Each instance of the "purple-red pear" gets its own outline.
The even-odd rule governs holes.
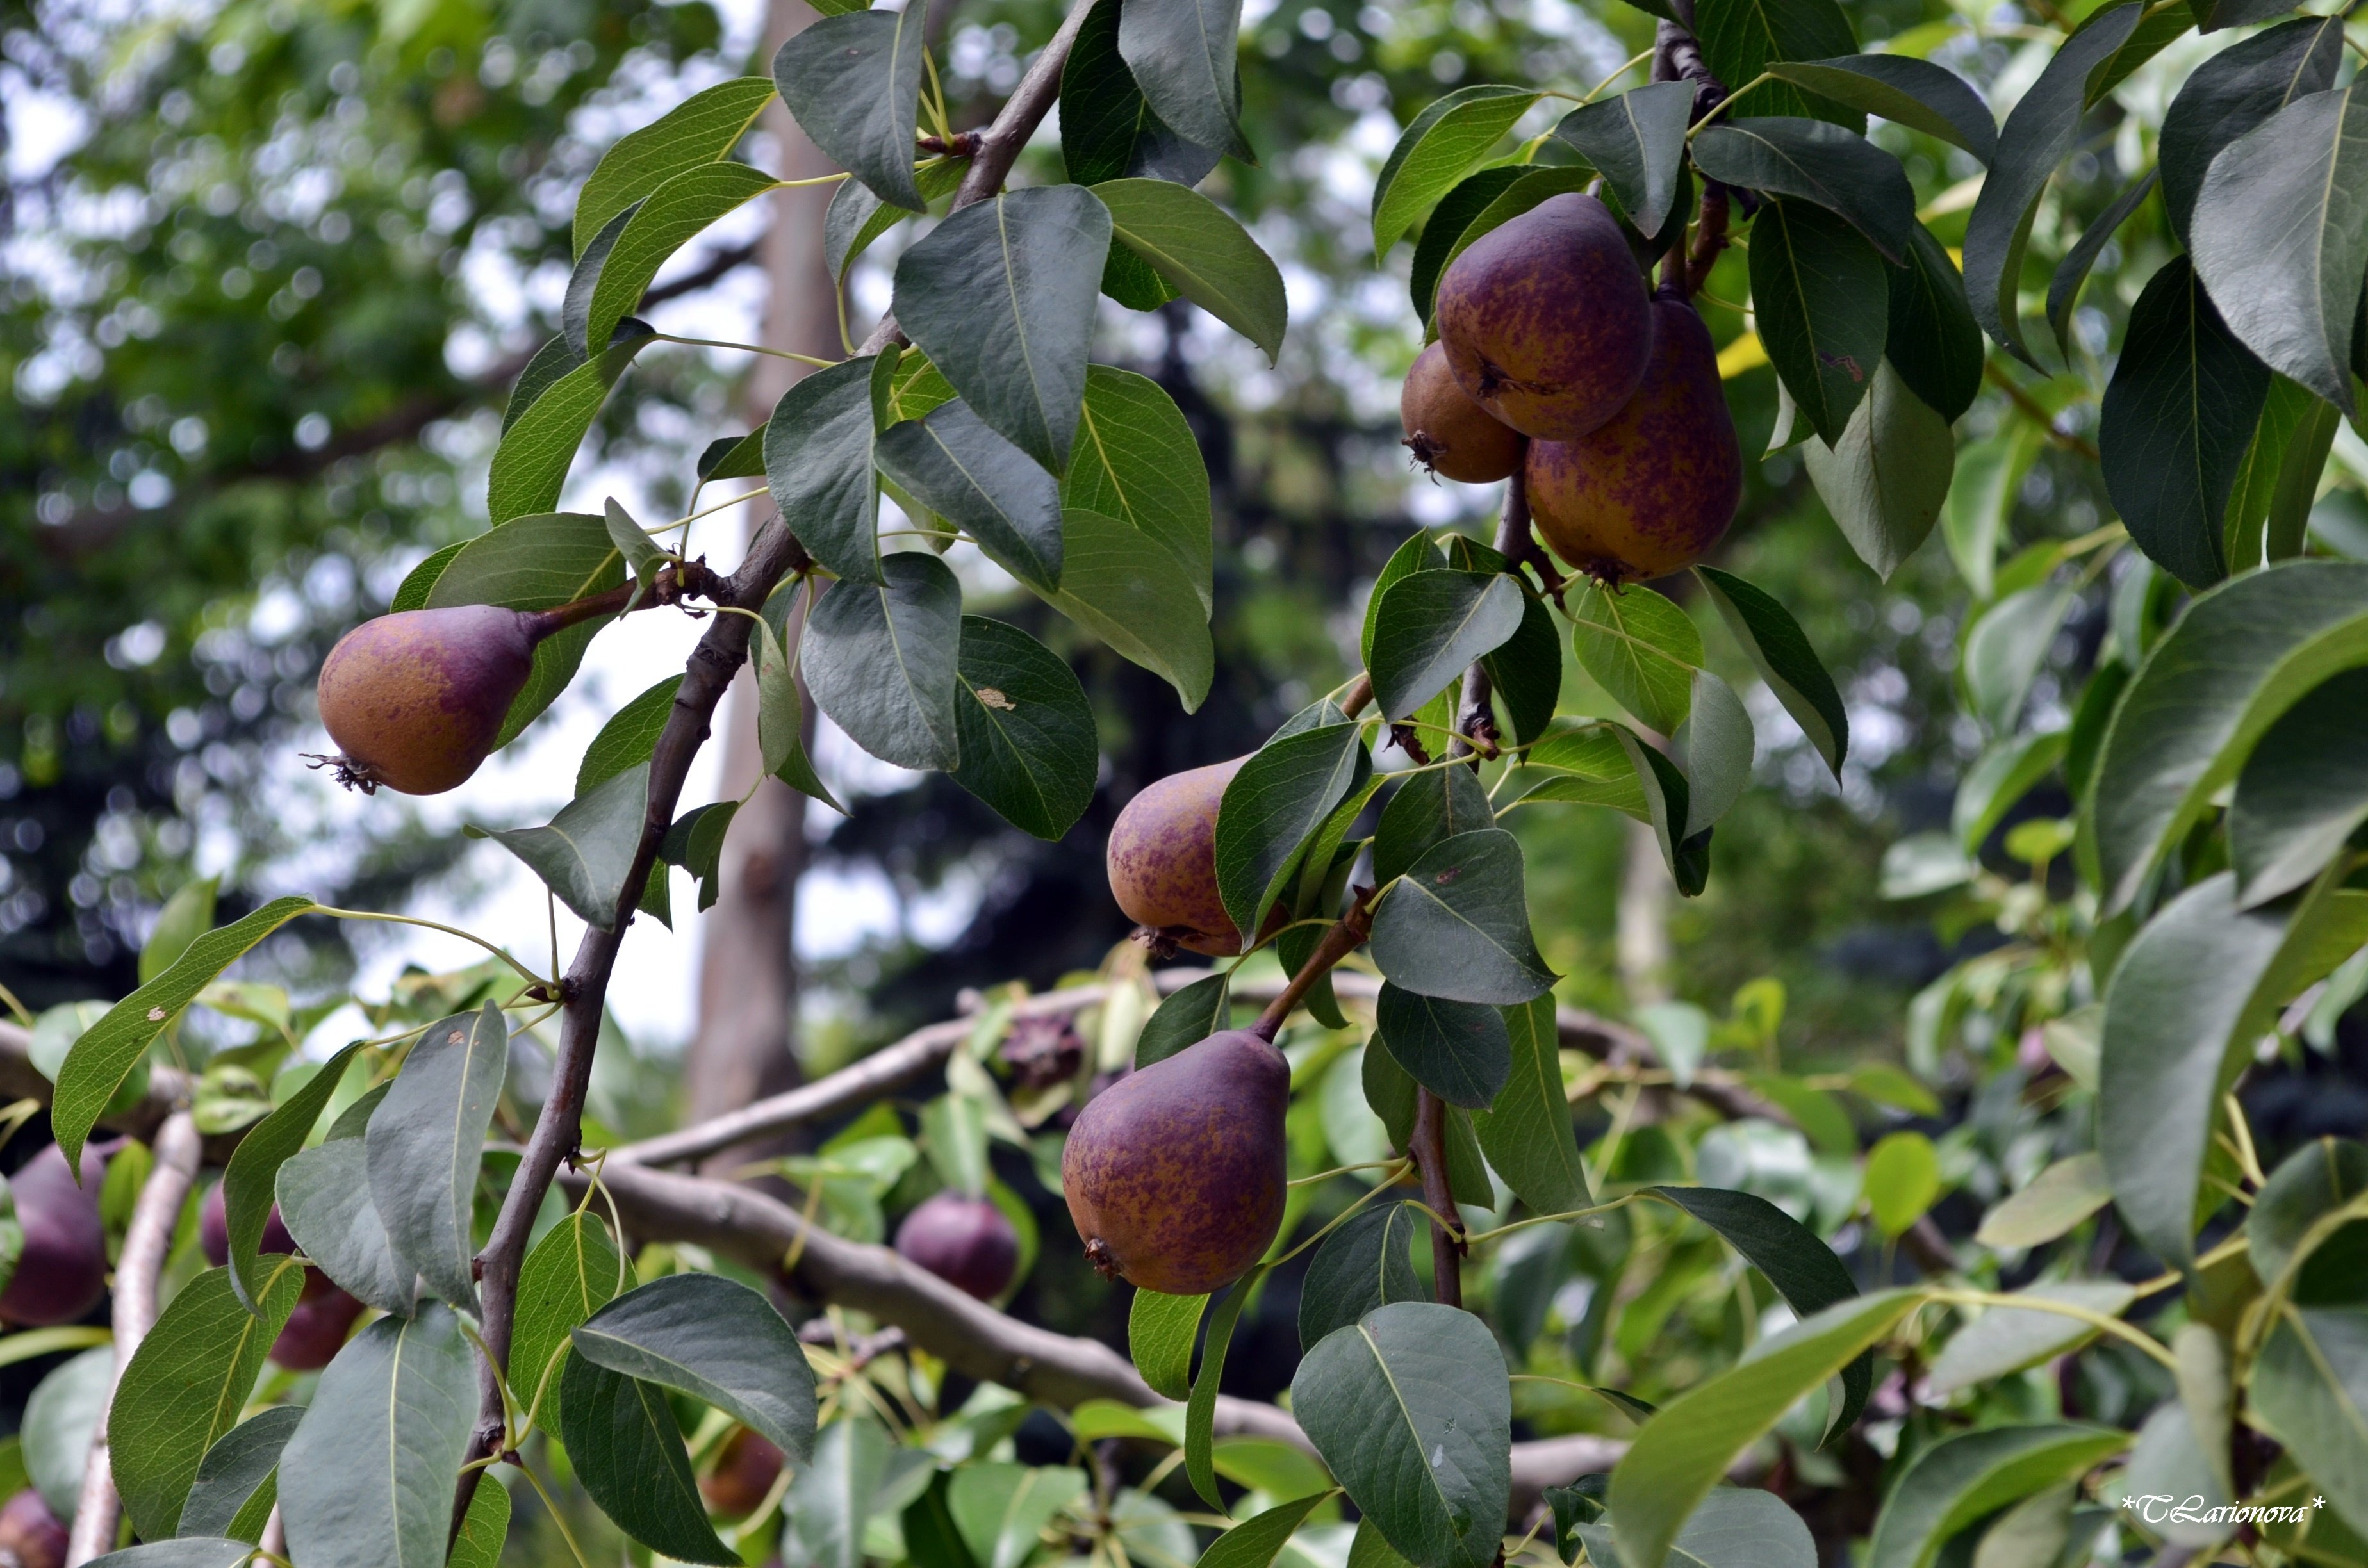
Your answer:
[[[340,778],[367,790],[383,787],[406,794],[434,794],[453,789],[472,776],[492,749],[510,706],[528,682],[536,644],[553,629],[556,617],[487,605],[401,611],[366,621],[342,637],[324,660],[317,687],[321,718],[344,756],[336,759]]]
[[[71,1543],[67,1525],[53,1516],[39,1491],[28,1487],[13,1495],[0,1509],[0,1564],[7,1568],[63,1568]]]
[[[86,1143],[81,1154],[82,1183],[77,1186],[60,1148],[52,1142],[8,1178],[17,1214],[24,1234],[24,1247],[6,1290],[0,1292],[0,1320],[23,1328],[71,1324],[91,1312],[104,1294],[108,1262],[98,1198],[105,1160]]]
[[[1435,341],[1420,351],[1402,387],[1401,407],[1404,444],[1421,465],[1432,474],[1464,483],[1489,483],[1508,478],[1520,466],[1524,444],[1521,435],[1498,420],[1471,397],[1456,381],[1442,346]]]
[[[1146,786],[1129,801],[1111,828],[1105,852],[1110,883],[1115,900],[1129,917],[1184,948],[1211,956],[1229,956],[1241,951],[1241,937],[1219,894],[1213,838],[1224,788],[1247,759],[1243,757],[1173,774]]]
[[[979,1300],[992,1300],[1008,1287],[1018,1267],[1020,1240],[1008,1217],[990,1200],[945,1188],[921,1202],[906,1216],[896,1233],[894,1248],[907,1260]]]

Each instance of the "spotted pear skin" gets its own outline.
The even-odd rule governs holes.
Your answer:
[[[1655,349],[1651,368],[1634,397],[1609,424],[1576,442],[1533,442],[1526,465],[1528,497],[1535,523],[1557,556],[1610,585],[1668,575],[1699,560],[1726,530],[1742,495],[1742,459],[1709,332],[1691,304],[1666,291],[1653,305]]]
[[[1445,271],[1436,296],[1435,323],[1450,365],[1463,389],[1499,421],[1535,439],[1566,441],[1585,437],[1611,420],[1631,398],[1645,376],[1653,342],[1647,282],[1611,211],[1594,196],[1565,192],[1508,222],[1470,244]]]
[[[1123,1078],[1087,1103],[1069,1131],[1063,1159],[1064,1195],[1089,1260],[1105,1277],[1121,1277],[1141,1289],[1181,1296],[1212,1292],[1239,1278],[1263,1256],[1279,1230],[1286,1195],[1285,1118],[1290,1085],[1289,1066],[1275,1047],[1249,1030],[1224,1030]]]
[[[1521,465],[1524,437],[1481,407],[1456,381],[1442,346],[1435,342],[1421,350],[1402,387],[1401,410],[1406,446],[1429,473],[1463,483],[1486,483],[1508,478]]]
[[[1106,861],[1111,892],[1123,912],[1141,926],[1163,934],[1179,946],[1210,956],[1229,956],[1241,951],[1241,938],[1219,895],[1214,859],[1214,833],[1223,793],[1247,756],[1173,774],[1144,788],[1121,811],[1108,837]]]
[[[318,686],[320,717],[343,753],[341,776],[367,790],[381,787],[413,795],[439,794],[468,779],[491,750],[511,704],[527,683],[546,618],[495,606],[464,606],[396,612],[365,622],[342,637],[324,662]]]

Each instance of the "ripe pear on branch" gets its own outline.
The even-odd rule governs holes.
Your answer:
[[[1434,475],[1463,483],[1485,483],[1508,478],[1520,467],[1525,444],[1523,437],[1481,406],[1456,381],[1442,346],[1435,341],[1420,351],[1402,388],[1401,409],[1406,445],[1417,462]]]
[[[1106,862],[1111,892],[1122,911],[1165,947],[1181,948],[1210,956],[1232,956],[1242,951],[1242,938],[1221,898],[1215,866],[1215,825],[1224,790],[1247,756],[1171,774],[1144,788],[1123,808],[1108,838]]]

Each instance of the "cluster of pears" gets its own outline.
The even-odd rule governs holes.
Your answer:
[[[1667,285],[1656,295],[1616,217],[1592,194],[1557,195],[1472,243],[1445,271],[1435,295],[1436,340],[1422,350],[1404,384],[1401,407],[1406,446],[1431,472],[1467,483],[1490,483],[1523,471],[1532,518],[1548,544],[1569,564],[1609,585],[1665,575],[1698,560],[1727,528],[1741,496],[1742,460],[1708,331],[1680,289]]]
[[[1238,1278],[1263,1256],[1281,1225],[1287,1184],[1285,1127],[1291,1070],[1269,1039],[1255,1029],[1225,1029],[1125,1076],[1087,1102],[1069,1131],[1063,1156],[1064,1195],[1088,1259],[1099,1272],[1156,1292],[1181,1295],[1211,1293]],[[1213,831],[1224,787],[1245,758],[1170,776],[1138,792],[1113,826],[1106,854],[1111,889],[1122,909],[1151,932],[1196,951],[1221,956],[1241,951],[1242,939],[1218,896]]]

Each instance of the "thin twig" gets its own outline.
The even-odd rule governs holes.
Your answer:
[[[2044,436],[2055,444],[2092,462],[2100,461],[2099,448],[2086,438],[2063,431],[2056,426],[2055,416],[2005,370],[1997,360],[1986,358],[1984,368],[1986,378],[2007,395],[2016,409],[2039,426]]]
[[[1271,1043],[1291,1013],[1298,1007],[1314,986],[1365,940],[1371,927],[1370,890],[1361,890],[1353,899],[1349,910],[1333,925],[1281,993],[1267,1006],[1251,1027],[1251,1031]]]

